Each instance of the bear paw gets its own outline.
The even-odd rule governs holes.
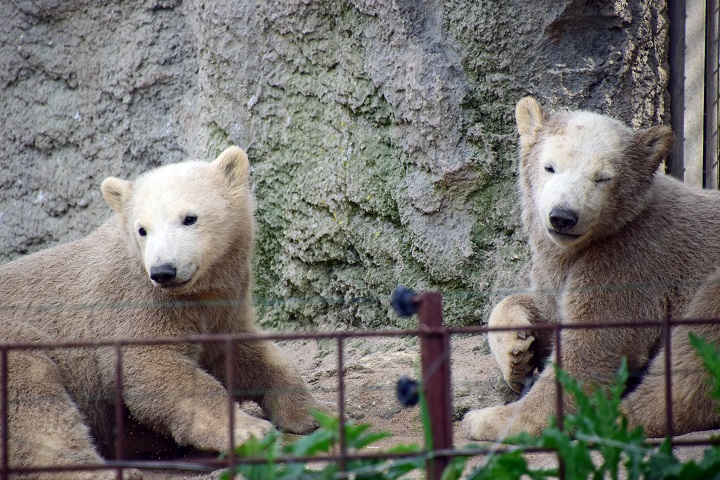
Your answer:
[[[488,332],[488,342],[491,350],[501,371],[504,381],[515,391],[520,393],[531,380],[535,367],[533,344],[535,338],[532,334],[532,325],[529,312],[522,306],[510,302],[505,299],[494,308],[488,322],[488,327],[528,327],[523,330]]]
[[[258,439],[265,437],[267,433],[271,431],[273,427],[271,423],[265,420],[245,414],[245,415],[236,417],[234,427],[234,440],[236,445],[240,445],[246,441],[252,436]]]
[[[498,415],[503,407],[491,407],[478,410],[473,410],[467,413],[462,420],[461,427],[470,438],[474,440],[497,441],[503,440],[506,435],[502,434],[504,425],[504,421],[500,421]]]
[[[295,405],[286,404],[282,407],[276,410],[274,420],[278,428],[282,431],[297,434],[307,434],[317,429],[319,425],[315,419],[311,414],[311,410],[318,410],[330,414],[337,414],[337,408],[330,405],[331,404],[323,405],[313,401],[308,403],[302,402]]]
[[[539,436],[543,430],[548,425],[547,421],[548,415],[541,413],[552,409],[551,405],[544,402],[538,403],[529,403],[525,401],[527,396],[518,401],[507,405],[491,407],[468,412],[462,420],[461,426],[468,436],[474,440],[495,441],[501,441],[508,437],[517,436],[523,431],[533,436]]]
[[[510,436],[514,436],[518,434],[522,431],[527,431],[532,434],[537,434],[535,427],[532,422],[526,422],[521,416],[521,411],[517,402],[509,405],[491,407],[468,412],[462,420],[461,427],[471,439],[475,440],[494,441],[501,441]]]
[[[337,407],[331,404],[317,401],[308,392],[303,395],[285,395],[281,394],[273,396],[267,396],[261,403],[262,408],[271,418],[274,424],[282,431],[297,434],[307,434],[317,429],[319,425],[310,412],[315,409],[330,415],[337,415]]]
[[[315,419],[308,413],[292,418],[285,417],[281,419],[278,419],[277,424],[282,431],[297,434],[307,434],[317,429],[319,425]]]

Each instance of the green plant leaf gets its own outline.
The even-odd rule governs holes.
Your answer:
[[[524,475],[530,475],[531,473],[522,450],[516,450],[490,456],[486,463],[472,472],[467,478],[467,480],[515,480],[519,479]]]
[[[360,450],[365,447],[372,444],[384,439],[393,436],[388,432],[366,432],[356,437],[352,442],[348,441],[348,447],[353,449]]]
[[[286,454],[297,456],[311,456],[323,452],[329,452],[337,442],[338,437],[338,433],[337,429],[331,429],[321,428],[299,439],[295,442],[284,447],[283,450]]]
[[[689,338],[690,344],[695,348],[698,354],[702,359],[705,367],[709,374],[708,382],[711,387],[710,397],[716,400],[720,400],[720,353],[714,344],[705,340],[692,332],[689,332]]]
[[[326,413],[316,409],[311,409],[309,413],[313,416],[320,426],[321,429],[334,430],[332,429],[338,430],[340,422],[339,418]]]

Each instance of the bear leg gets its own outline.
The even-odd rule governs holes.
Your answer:
[[[262,438],[273,428],[269,421],[246,414],[240,409],[237,403],[233,403],[234,430],[230,432],[230,417],[227,390],[218,379],[202,368],[179,347],[173,345],[160,347],[138,347],[127,351],[124,356],[124,375],[123,379],[125,402],[131,414],[141,423],[161,434],[171,436],[180,446],[189,445],[204,451],[223,451],[229,448],[231,432],[235,445],[240,445],[251,436]]]
[[[515,391],[519,393],[532,381],[534,371],[538,364],[538,360],[535,354],[535,337],[532,331],[533,322],[538,316],[527,296],[516,295],[507,297],[495,306],[488,321],[488,327],[523,327],[523,330],[488,332],[488,341],[491,351],[494,356],[503,376],[504,381]]]
[[[8,388],[9,462],[11,467],[31,467],[94,464],[104,463],[94,446],[80,413],[61,383],[57,365],[42,351],[12,351],[8,357]],[[24,475],[23,478],[68,480],[117,479],[116,471],[68,471],[50,474],[42,472]],[[123,478],[131,480],[142,480],[142,476],[137,470],[124,470]]]
[[[238,362],[235,369],[235,384],[239,398],[257,401],[263,411],[280,430],[298,434],[310,433],[319,426],[310,413],[312,409],[327,411],[328,407],[320,404],[310,393],[297,368],[286,358],[277,345],[271,342],[250,342],[237,344],[237,354]]]
[[[533,386],[528,395],[511,404],[485,408],[469,411],[464,417],[461,423],[461,427],[471,439],[487,441],[501,441],[510,436],[514,436],[524,431],[537,437],[548,424],[548,417],[555,412],[555,376],[552,369],[546,369],[540,376]]]
[[[709,396],[708,374],[697,352],[690,344],[688,335],[691,330],[686,326],[678,326],[673,330],[671,340],[672,404],[673,434],[681,434],[720,426],[720,415],[717,411],[718,403]],[[666,370],[665,363],[666,353],[663,349],[652,361],[649,369],[638,387],[623,400],[620,410],[627,416],[629,427],[643,426],[647,435],[651,437],[662,437],[668,435],[666,408]],[[719,341],[718,334],[712,329],[716,326],[704,325],[692,328],[694,332],[710,341]]]

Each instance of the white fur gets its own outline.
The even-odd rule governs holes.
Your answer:
[[[110,176],[101,183],[102,194],[115,214],[89,236],[74,242],[51,248],[0,266],[0,335],[7,341],[139,338],[256,332],[251,295],[251,266],[254,226],[247,154],[237,147],[229,147],[212,163],[197,162],[169,165],[143,175],[135,183]],[[251,436],[261,437],[272,427],[268,421],[247,414],[234,404],[234,432],[229,430],[228,362],[233,363],[232,383],[239,400],[253,400],[279,428],[296,433],[308,433],[317,425],[309,410],[319,406],[307,389],[296,367],[270,342],[238,342],[233,358],[226,359],[224,344],[162,344],[123,349],[123,393],[126,407],[134,419],[161,434],[171,436],[177,443],[215,452],[228,448],[231,433],[237,445]],[[10,434],[16,438],[10,445],[10,463],[21,467],[43,463],[100,463],[83,416],[102,446],[113,440],[105,403],[91,399],[115,399],[115,355],[113,349],[94,349],[12,353],[9,369],[8,398],[47,398],[38,408],[11,409],[9,416]],[[153,283],[148,279],[153,266],[171,263],[177,272]],[[57,447],[51,462],[39,456],[36,439],[49,440]],[[79,474],[71,478],[109,478],[92,473],[86,476]],[[195,222],[183,222],[189,214],[198,218]],[[61,437],[50,435],[54,431],[65,432]]]
[[[539,194],[537,203],[539,218],[543,219],[548,235],[552,241],[561,246],[568,246],[580,241],[588,234],[592,234],[603,213],[604,207],[610,199],[611,185],[617,173],[609,160],[619,155],[624,146],[617,136],[617,129],[628,130],[625,126],[611,118],[588,112],[579,112],[568,124],[566,129],[559,135],[547,137],[540,147],[540,162],[534,167],[539,169],[537,186]],[[579,218],[577,225],[566,233],[578,236],[558,235],[550,222],[550,213],[555,207],[576,212]]]
[[[200,278],[211,265],[226,252],[215,240],[223,237],[226,202],[210,185],[211,181],[202,173],[207,164],[192,162],[170,169],[158,169],[147,174],[136,181],[132,202],[128,207],[129,223],[134,229],[133,235],[140,249],[144,265],[149,277],[152,267],[168,263],[177,269],[177,280],[164,289],[181,292],[191,288],[196,278]],[[197,217],[196,223],[189,225],[182,224],[186,217],[191,215]],[[141,228],[147,233],[144,237],[138,233]],[[197,191],[204,191],[202,198],[197,197]],[[157,286],[164,286],[153,282]]]

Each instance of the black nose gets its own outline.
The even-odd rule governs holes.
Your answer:
[[[557,208],[553,208],[550,213],[549,217],[551,225],[558,231],[564,231],[572,229],[578,223],[578,216],[574,211]]]
[[[160,265],[151,267],[150,274],[150,278],[157,283],[162,284],[167,283],[175,279],[176,275],[176,268],[172,264],[166,263]]]

